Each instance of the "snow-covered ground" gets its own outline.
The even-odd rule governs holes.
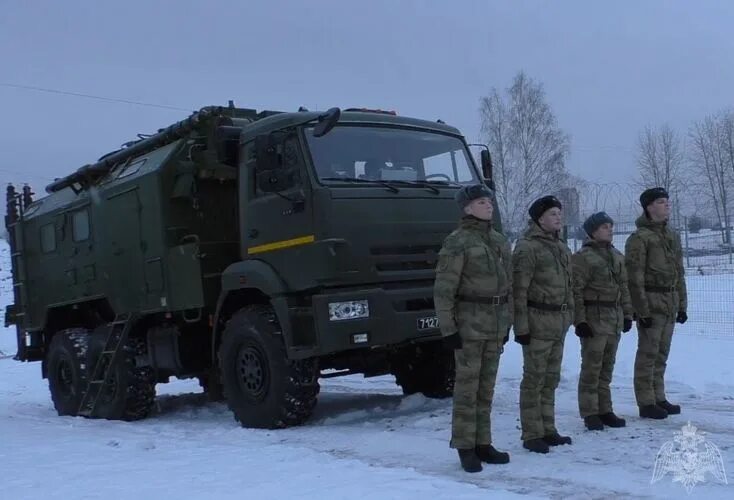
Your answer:
[[[586,432],[577,411],[576,390],[580,360],[578,339],[570,332],[567,338],[561,385],[557,394],[557,421],[559,430],[574,437],[574,445],[555,448],[547,455],[531,454],[520,447],[518,400],[522,356],[518,345],[510,343],[502,359],[492,417],[495,446],[511,453],[511,464],[487,467],[478,475],[461,472],[455,452],[448,448],[451,402],[402,395],[391,376],[367,379],[357,376],[325,380],[315,416],[303,427],[274,431],[244,429],[238,426],[223,403],[207,403],[194,380],[158,386],[158,412],[147,420],[129,423],[56,416],[38,363],[19,363],[7,357],[0,359],[0,463],[4,464],[0,497],[10,499],[148,499],[213,498],[254,499],[427,498],[438,499],[503,498],[734,498],[734,487],[716,483],[710,475],[688,495],[680,484],[672,482],[670,474],[654,484],[650,482],[657,451],[688,421],[706,433],[706,438],[720,448],[729,480],[734,482],[734,337],[709,335],[693,322],[678,328],[668,366],[668,389],[670,400],[683,405],[683,413],[658,422],[638,419],[631,386],[636,336],[634,330],[622,338],[612,390],[617,413],[627,418],[627,428]],[[0,284],[2,288],[2,309],[10,301],[6,245],[0,244]],[[15,353],[14,330],[0,328],[0,352]],[[692,294],[690,314],[694,317],[697,303],[706,298]],[[732,307],[721,313],[732,317]]]

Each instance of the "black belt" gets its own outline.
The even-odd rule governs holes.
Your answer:
[[[563,312],[568,311],[568,304],[566,303],[558,305],[554,304],[548,304],[536,302],[528,300],[527,302],[527,306],[532,308],[546,311]]]
[[[508,301],[508,295],[485,297],[477,296],[473,296],[457,295],[457,300],[465,302],[478,303],[491,305],[495,305],[506,304]]]
[[[678,290],[676,286],[665,287],[663,286],[645,286],[645,291],[655,293],[670,293],[675,292]]]
[[[619,305],[619,303],[615,301],[610,301],[590,300],[585,300],[584,303],[585,306],[594,306],[612,308],[617,308]]]

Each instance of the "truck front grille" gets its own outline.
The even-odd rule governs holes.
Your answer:
[[[373,247],[370,250],[371,258],[376,270],[381,272],[428,270],[434,269],[437,261],[437,256],[441,246],[434,245],[407,245],[405,246],[395,246]]]

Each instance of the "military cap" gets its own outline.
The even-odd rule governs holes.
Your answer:
[[[490,188],[483,184],[474,184],[472,185],[464,186],[457,191],[455,198],[457,202],[462,209],[468,205],[472,201],[484,197],[494,198],[494,194]]]
[[[607,213],[602,211],[602,212],[595,213],[588,217],[583,224],[583,228],[588,235],[591,236],[593,232],[597,230],[600,226],[606,223],[614,224],[613,220]]]
[[[555,208],[562,209],[562,204],[555,196],[549,195],[535,200],[531,205],[528,212],[532,220],[537,223],[541,216],[548,210],[555,207]]]
[[[669,194],[664,188],[660,187],[656,187],[645,190],[640,196],[640,203],[643,209],[646,209],[648,205],[661,198],[669,198]]]

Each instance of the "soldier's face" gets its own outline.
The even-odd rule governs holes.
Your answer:
[[[464,210],[467,215],[471,215],[482,220],[491,220],[493,213],[493,207],[491,199],[488,197],[482,197],[472,201],[466,206]]]
[[[592,238],[598,242],[611,243],[613,239],[613,225],[609,223],[603,223],[598,229],[592,233]]]
[[[649,205],[648,204],[647,210],[649,214],[651,219],[655,221],[663,221],[668,219],[670,214],[670,204],[668,198],[659,198]]]
[[[559,231],[562,227],[562,223],[561,210],[556,207],[554,207],[544,212],[542,216],[538,220],[539,224],[543,230],[548,231]]]

